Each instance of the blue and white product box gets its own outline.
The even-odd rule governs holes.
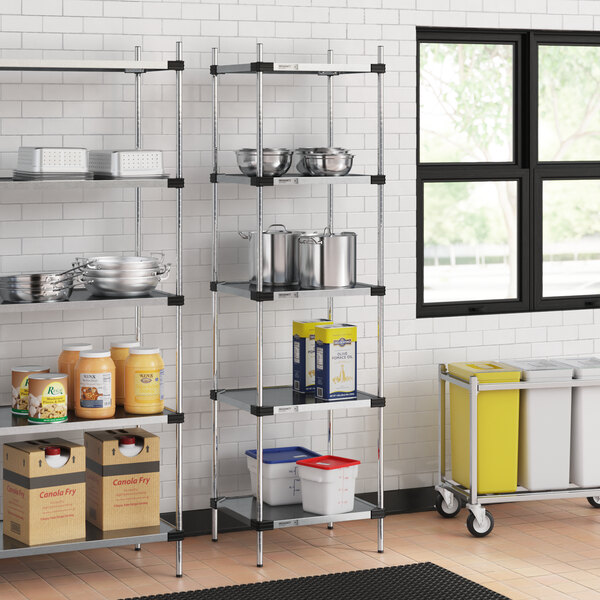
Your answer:
[[[301,482],[296,461],[320,456],[319,454],[303,447],[294,447],[272,448],[263,449],[263,500],[270,505],[298,504],[302,502],[302,495]],[[250,472],[252,492],[256,497],[257,489],[257,450],[246,450],[247,465]]]
[[[357,348],[357,326],[349,324],[328,324],[315,327],[315,342],[316,350],[315,354],[316,376],[316,397],[325,400],[336,400],[356,398],[357,394],[357,364],[356,360]]]
[[[323,319],[319,319],[314,321],[293,321],[293,388],[295,392],[314,394],[315,390],[315,327],[325,324],[332,324],[331,320]]]

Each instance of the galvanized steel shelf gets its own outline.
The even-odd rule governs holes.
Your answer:
[[[176,448],[175,469],[176,527],[163,523],[158,527],[103,533],[88,523],[86,540],[36,546],[27,546],[5,536],[0,547],[0,558],[134,544],[138,550],[142,543],[161,541],[175,541],[175,575],[182,577],[183,503],[183,441],[182,305],[184,300],[182,290],[183,277],[182,210],[183,166],[182,155],[182,72],[184,68],[181,42],[177,42],[175,61],[141,61],[141,47],[135,47],[135,60],[115,61],[90,60],[0,59],[0,71],[115,72],[133,74],[135,87],[135,148],[141,150],[141,75],[150,71],[175,71],[175,107],[176,169],[175,178],[162,177],[155,178],[74,180],[16,181],[9,177],[0,177],[0,190],[23,190],[109,188],[135,188],[135,255],[142,254],[141,201],[141,188],[174,188],[176,201],[176,236],[175,295],[157,290],[142,298],[95,298],[85,290],[74,290],[69,301],[53,303],[0,303],[0,312],[20,313],[34,311],[121,307],[126,306],[135,307],[136,339],[141,341],[141,307],[147,305],[174,306],[176,319],[176,377],[175,410],[166,410],[156,415],[131,415],[118,408],[115,418],[83,421],[70,414],[68,422],[39,425],[28,424],[26,419],[11,416],[10,407],[0,407],[0,436],[9,437],[15,436],[32,437],[48,433],[83,431],[90,429],[120,428],[146,424],[171,423],[175,425]]]
[[[379,287],[371,284],[358,283],[353,287],[341,288],[302,289],[298,286],[263,286],[262,295],[267,294],[272,295],[269,300],[324,297],[340,297],[381,295]],[[256,285],[248,282],[217,282],[217,292],[240,296],[251,299],[255,299],[257,291]]]
[[[374,395],[359,391],[355,399],[332,401],[321,400],[310,394],[302,394],[293,390],[292,386],[263,387],[263,401],[261,407],[257,403],[257,390],[253,388],[245,388],[233,390],[219,390],[216,394],[216,399],[258,416],[265,416],[288,413],[317,412],[362,408],[385,407],[385,399]]]
[[[479,383],[477,376],[471,376],[468,382],[449,374],[446,365],[442,364],[439,367],[440,418],[439,481],[435,488],[439,494],[438,503],[438,512],[443,512],[446,517],[457,516],[463,503],[470,512],[467,522],[467,526],[470,532],[478,537],[483,537],[492,532],[494,526],[493,517],[483,506],[497,503],[574,498],[586,498],[594,500],[600,507],[600,487],[584,488],[572,484],[564,489],[532,491],[520,486],[513,493],[478,494],[478,393],[488,391],[595,387],[600,386],[600,381],[592,379],[575,379],[559,381],[528,381],[493,383]],[[463,486],[447,476],[445,448],[446,432],[446,383],[469,390],[469,408],[470,422],[469,426],[470,444],[469,487]]]
[[[0,302],[0,313],[19,313],[36,311],[79,310],[89,308],[107,308],[128,306],[132,307],[154,305],[174,306],[179,305],[183,302],[183,297],[178,295],[157,290],[151,292],[146,296],[135,298],[106,298],[93,296],[88,290],[74,289],[70,299],[62,302],[34,303],[20,303]]]
[[[125,530],[103,531],[86,522],[86,538],[77,540],[29,546],[7,536],[3,535],[3,523],[0,523],[0,558],[12,558],[51,553],[88,550],[98,548],[167,541],[176,531],[171,524],[161,521],[159,526]]]
[[[11,177],[0,177],[0,190],[43,190],[56,187],[71,189],[84,189],[88,188],[97,189],[114,188],[118,189],[123,188],[162,188],[175,187],[179,184],[178,180],[170,178],[137,178],[103,179],[75,180],[71,179],[43,180],[30,180],[32,181],[15,180]]]
[[[68,412],[68,420],[64,422],[37,424],[29,423],[26,416],[17,416],[12,414],[10,406],[0,406],[0,436],[46,435],[50,433],[62,433],[98,429],[124,428],[157,424],[169,422],[169,415],[174,415],[175,411],[166,409],[161,413],[150,415],[137,415],[126,413],[121,406],[117,407],[115,417],[108,419],[84,419],[76,417],[73,412]]]
[[[337,64],[331,63],[296,63],[292,62],[278,63],[258,61],[250,63],[226,65],[213,65],[211,68],[211,74],[215,75],[230,74],[255,74],[259,72],[267,74],[306,74],[313,75],[332,76],[346,74],[352,74],[381,73],[385,72],[385,65],[381,63],[372,64],[366,63],[351,63],[347,64],[341,63]]]
[[[350,174],[343,176],[303,176],[298,174],[290,173],[277,177],[272,177],[264,176],[260,179],[256,177],[252,177],[241,174],[231,174],[219,173],[214,176],[216,183],[230,183],[243,185],[272,187],[303,185],[351,185],[356,184],[367,185],[375,183],[378,181],[376,176],[360,174]]]
[[[0,71],[48,71],[71,72],[100,72],[143,73],[172,70],[182,70],[184,64],[180,61],[146,61],[124,60],[95,60],[91,59],[73,60],[38,59],[16,59],[0,58]]]
[[[213,325],[213,384],[211,394],[213,402],[212,422],[213,440],[212,481],[212,538],[218,540],[218,514],[221,509],[251,524],[257,531],[257,567],[263,565],[263,531],[272,528],[327,523],[332,527],[335,521],[372,518],[377,519],[377,549],[383,553],[383,408],[385,404],[383,385],[384,268],[383,264],[384,206],[383,91],[383,46],[378,47],[378,63],[333,64],[333,52],[328,50],[326,64],[263,62],[262,45],[257,46],[256,62],[232,65],[218,65],[218,51],[213,47],[211,72],[212,78],[212,168],[212,276],[211,281]],[[218,244],[219,228],[218,185],[228,183],[255,186],[257,196],[256,231],[264,231],[263,196],[264,188],[307,185],[327,185],[327,227],[334,232],[333,190],[338,185],[355,184],[376,186],[377,208],[377,285],[359,283],[352,288],[301,289],[297,286],[272,287],[264,285],[261,277],[256,283],[218,281]],[[327,77],[327,144],[322,144],[333,148],[333,82],[335,75],[377,74],[377,175],[352,174],[338,177],[305,177],[292,172],[276,178],[263,176],[262,152],[264,147],[263,75],[271,74],[297,74]],[[301,506],[270,507],[263,502],[262,458],[263,454],[263,417],[276,414],[324,411],[328,414],[328,454],[334,454],[333,431],[333,414],[336,410],[371,407],[377,409],[378,421],[377,460],[377,507],[356,498],[354,511],[340,515],[314,515],[303,511]],[[377,396],[359,392],[357,399],[335,402],[319,402],[311,396],[296,394],[289,385],[267,389],[263,382],[263,315],[264,301],[302,298],[327,298],[327,317],[334,321],[334,297],[377,296]],[[218,169],[218,77],[225,74],[253,74],[256,79],[256,147],[259,158],[256,177],[239,174],[220,173]],[[236,295],[256,301],[256,387],[247,389],[227,390],[219,389],[218,327],[220,294]],[[256,415],[257,479],[257,498],[248,497],[220,499],[218,493],[218,425],[220,401]],[[254,258],[255,272],[262,273],[263,235],[258,235]]]
[[[330,515],[320,515],[304,511],[301,504],[283,505],[277,506],[265,505],[263,511],[263,517],[261,521],[257,521],[257,502],[254,496],[220,498],[217,502],[218,509],[227,513],[251,527],[256,529],[267,530],[308,525],[327,524],[337,522],[345,522],[375,518],[379,518],[380,510],[377,506],[359,498],[355,497],[353,510],[345,513]]]

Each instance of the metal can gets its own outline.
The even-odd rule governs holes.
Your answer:
[[[68,417],[68,375],[61,373],[44,373],[42,374],[34,374],[29,377],[29,416],[28,421],[31,423],[53,423],[66,421]]]
[[[28,411],[29,393],[29,381],[30,375],[42,373],[49,373],[50,369],[47,367],[37,365],[31,366],[21,366],[12,368],[12,413],[21,416],[26,416],[30,413]]]

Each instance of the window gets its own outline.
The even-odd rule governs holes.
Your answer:
[[[417,316],[438,316],[600,307],[600,34],[525,31],[417,28],[418,110],[417,226]]]

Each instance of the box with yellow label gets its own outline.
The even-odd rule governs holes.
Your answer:
[[[140,428],[132,428],[106,431],[85,432],[85,441],[87,472],[87,503],[86,510],[87,520],[100,529],[107,530],[159,526],[160,474],[160,438]],[[134,456],[124,455],[120,448],[120,438],[135,436],[139,453]]]
[[[44,440],[11,443],[3,445],[3,512],[4,534],[28,545],[45,544],[85,538],[85,448],[57,437]],[[46,459],[47,447],[52,447],[63,456],[63,465],[53,466]]]
[[[293,387],[296,392],[314,394],[315,390],[315,327],[326,324],[331,324],[332,320],[322,319],[314,321],[293,321]]]
[[[357,345],[357,326],[349,324],[329,324],[315,327],[315,336],[316,354],[315,358],[316,370],[316,397],[325,400],[337,400],[351,398],[355,398],[357,394],[357,363],[356,359]]]

